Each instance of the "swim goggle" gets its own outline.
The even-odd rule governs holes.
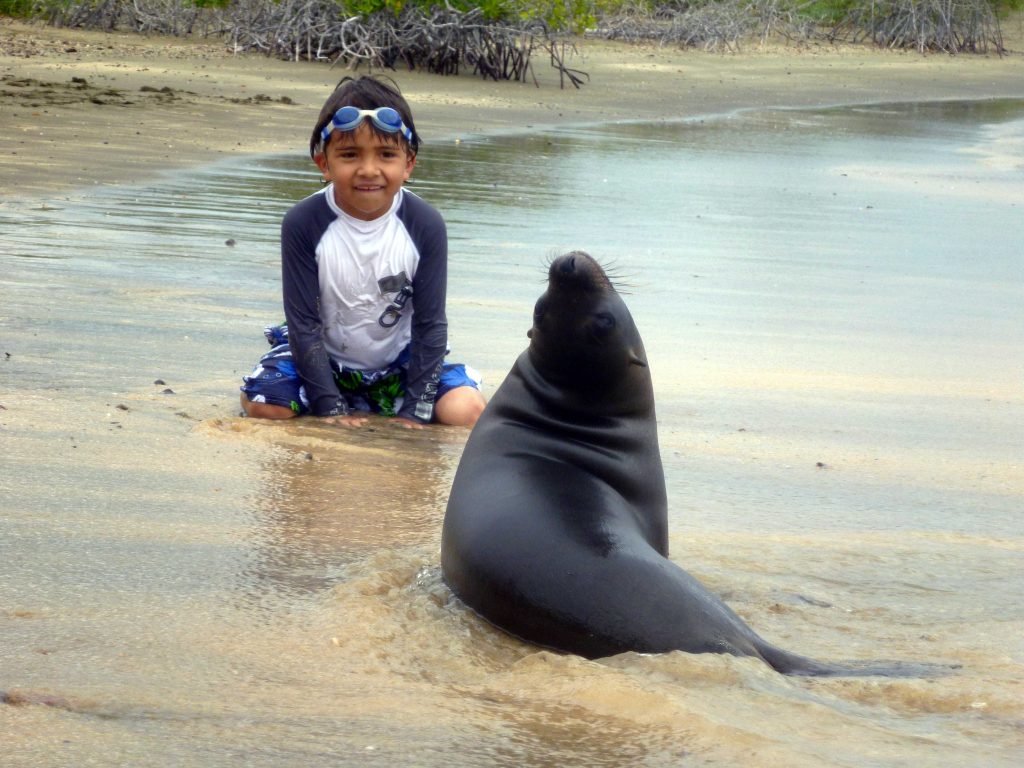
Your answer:
[[[321,131],[321,140],[324,146],[333,130],[337,130],[345,132],[355,130],[365,118],[369,118],[377,128],[387,133],[401,133],[411,146],[413,139],[413,133],[404,123],[398,111],[390,107],[382,107],[368,110],[346,105],[337,110],[332,119]]]

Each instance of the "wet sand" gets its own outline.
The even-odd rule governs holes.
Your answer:
[[[253,55],[234,55],[217,42],[50,28],[0,19],[0,196],[44,195],[55,190],[141,180],[162,169],[188,166],[239,153],[304,152],[315,115],[331,87],[347,71],[322,64],[283,62]],[[713,54],[594,41],[582,41],[572,65],[587,72],[591,80],[580,89],[559,89],[557,73],[540,59],[533,67],[540,85],[490,82],[469,76],[445,77],[401,71],[391,73],[412,103],[420,131],[427,143],[475,133],[504,132],[530,125],[553,125],[627,119],[652,120],[718,114],[741,108],[1012,97],[1024,96],[1024,36],[1020,17],[1005,24],[1006,45],[1017,52],[1003,57],[927,55],[852,47],[765,48],[752,43],[736,54]]]

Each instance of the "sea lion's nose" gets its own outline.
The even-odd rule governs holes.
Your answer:
[[[568,254],[563,260],[558,269],[564,274],[572,274],[575,270],[575,262],[576,258],[574,254]]]

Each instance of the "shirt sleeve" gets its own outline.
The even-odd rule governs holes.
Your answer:
[[[399,213],[419,251],[420,257],[413,283],[413,308],[409,366],[407,371],[406,392],[399,416],[422,423],[431,422],[442,365],[447,349],[447,333],[446,302],[448,245],[446,227],[440,214],[419,198],[407,193],[405,203],[408,210]]]
[[[317,416],[344,415],[349,412],[348,405],[335,384],[329,357],[323,342],[323,329],[319,308],[319,284],[316,248],[322,228],[310,225],[309,211],[312,206],[308,200],[294,208],[285,216],[281,230],[282,268],[282,281],[285,318],[288,326],[288,339],[296,369],[304,385],[312,413]]]

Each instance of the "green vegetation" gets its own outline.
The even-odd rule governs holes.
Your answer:
[[[35,4],[33,0],[0,0],[0,15],[8,16],[18,18],[31,18],[34,14],[34,8]]]

